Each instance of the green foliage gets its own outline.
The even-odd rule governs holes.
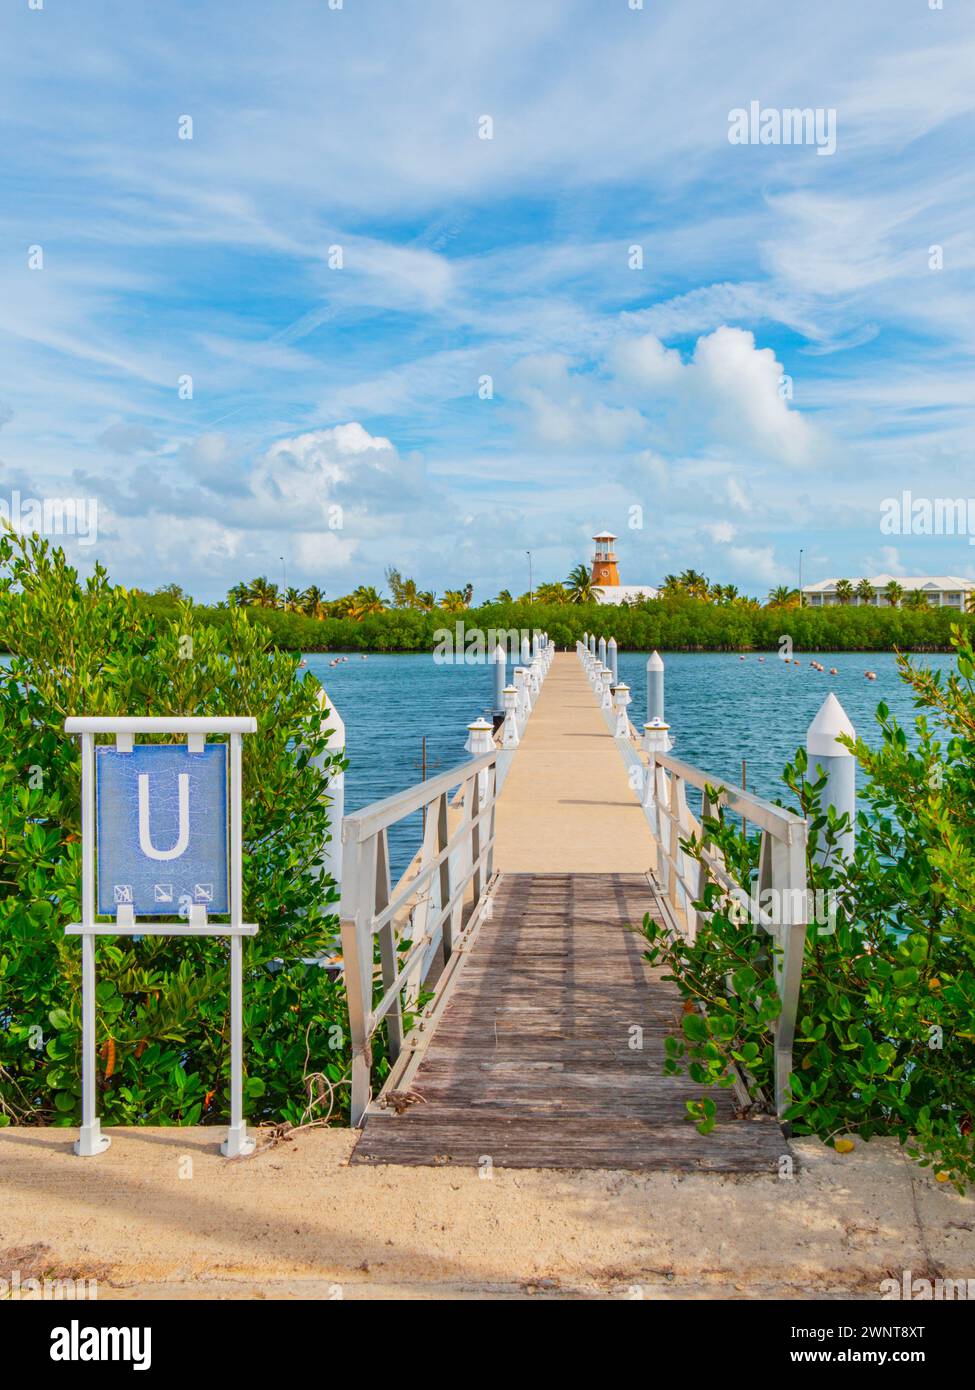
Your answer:
[[[973,618],[926,604],[919,609],[833,606],[820,609],[769,606],[691,598],[682,595],[615,607],[572,598],[569,603],[506,601],[450,611],[397,608],[354,616],[314,618],[302,613],[262,607],[250,609],[279,648],[296,651],[432,651],[436,632],[460,619],[468,629],[510,628],[547,630],[558,647],[572,647],[585,631],[616,637],[620,650],[662,651],[748,650],[777,651],[782,636],[789,635],[797,651],[909,650],[917,652],[949,650],[951,626],[960,622],[971,631]],[[234,607],[194,607],[195,622],[228,630]],[[140,598],[139,605],[158,615],[176,613],[176,602],[163,595]]]
[[[795,1132],[832,1140],[843,1134],[896,1135],[915,1159],[961,1189],[975,1179],[975,823],[975,662],[970,641],[956,628],[957,671],[946,678],[900,657],[899,666],[920,710],[913,741],[880,704],[877,716],[883,740],[875,751],[858,741],[853,749],[867,780],[860,793],[855,858],[844,866],[835,848],[846,824],[820,805],[826,780],[810,771],[801,749],[783,776],[797,812],[810,819],[808,877],[811,889],[833,894],[834,922],[822,910],[807,935],[792,1076],[792,1104],[786,1115]],[[774,983],[775,951],[762,927],[745,920],[712,881],[703,892],[697,941],[674,940],[647,917],[648,960],[667,965],[686,1002],[681,1035],[667,1040],[665,1069],[686,1071],[701,1084],[728,1087],[734,1062],[757,1104],[770,1096],[773,1078],[773,1023],[780,1009]],[[736,881],[747,886],[757,871],[759,837],[747,838],[720,813],[704,822],[704,835],[720,848]],[[690,1113],[704,1133],[710,1116],[695,1103]],[[700,860],[700,840],[685,845]]]
[[[348,1033],[343,985],[301,959],[327,950],[336,936],[335,885],[310,873],[328,833],[326,777],[337,761],[326,749],[316,681],[297,678],[295,657],[268,648],[269,637],[255,610],[229,609],[215,626],[187,603],[150,606],[109,582],[101,567],[85,585],[46,541],[0,539],[0,622],[13,661],[0,672],[0,1123],[77,1123],[80,1103],[80,945],[62,929],[80,916],[80,756],[77,743],[62,732],[67,714],[254,714],[259,730],[244,742],[244,891],[246,919],[259,924],[258,936],[244,942],[246,1095],[250,1118],[294,1122],[347,1111]],[[99,1110],[106,1124],[225,1122],[229,1048],[227,944],[220,939],[108,937],[98,943]]]

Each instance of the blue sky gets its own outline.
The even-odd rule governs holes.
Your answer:
[[[537,578],[562,578],[589,550],[595,528],[617,531],[623,582],[651,582],[689,564],[754,594],[795,579],[800,546],[805,579],[879,572],[975,575],[975,551],[966,538],[881,535],[881,501],[905,488],[925,497],[973,495],[975,13],[963,0],[796,5],[718,0],[491,0],[297,0],[145,6],[99,0],[9,1],[0,20],[3,189],[0,228],[0,495],[96,497],[98,543],[65,545],[84,570],[99,558],[119,581],[148,588],[175,579],[200,598],[219,598],[235,580],[264,573],[338,595],[396,565],[426,588],[526,589],[528,547]],[[729,143],[729,112],[750,104],[836,110],[836,153],[805,145]],[[28,268],[29,247],[42,247],[43,269]],[[478,138],[480,117],[492,118],[493,139]]]

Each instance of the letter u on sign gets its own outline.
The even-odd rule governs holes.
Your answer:
[[[200,753],[190,753],[186,745],[136,744],[129,753],[108,745],[96,747],[96,781],[97,907],[99,914],[115,915],[121,905],[131,906],[136,917],[176,917],[187,903],[205,907],[210,916],[229,912],[228,854],[227,745],[208,742]]]
[[[150,808],[149,777],[148,773],[139,773],[138,778],[138,815],[139,843],[142,853],[149,858],[160,861],[167,861],[179,858],[184,854],[189,844],[190,833],[189,816],[189,774],[177,773],[178,797],[178,836],[175,844],[168,850],[157,849],[152,843],[150,831]]]

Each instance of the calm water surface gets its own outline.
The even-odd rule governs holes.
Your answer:
[[[666,712],[675,741],[674,754],[716,776],[738,782],[746,759],[748,788],[766,797],[781,795],[781,769],[805,738],[805,731],[830,689],[838,696],[858,733],[871,743],[878,742],[874,710],[881,699],[909,727],[914,713],[911,693],[898,678],[893,653],[801,653],[799,666],[788,666],[771,652],[762,664],[754,653],[741,662],[735,653],[665,654]],[[490,708],[493,688],[491,667],[436,665],[430,655],[349,654],[349,661],[330,668],[334,654],[307,654],[307,667],[327,689],[346,725],[350,765],[346,780],[346,806],[352,810],[411,786],[420,779],[421,739],[427,737],[428,776],[465,761],[466,725]],[[619,675],[631,687],[630,717],[638,728],[646,717],[646,654],[621,653]],[[390,835],[394,873],[404,869],[420,841],[419,816]],[[818,673],[809,666],[812,658],[838,669],[837,677]],[[934,667],[950,667],[950,657],[938,654],[923,658]],[[864,670],[876,671],[877,681],[865,680]]]

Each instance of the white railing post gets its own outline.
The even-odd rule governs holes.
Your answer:
[[[351,1096],[350,1109],[353,1128],[359,1125],[370,1098],[371,1046],[369,1026],[372,1002],[373,954],[372,922],[376,881],[377,855],[376,837],[374,833],[361,843],[346,838],[344,843],[342,895],[340,907],[343,958],[352,1051]]]
[[[608,657],[608,662],[611,673],[612,683],[615,687],[618,683],[618,646],[615,637],[610,637],[607,647]]]
[[[528,673],[525,667],[516,667],[514,673],[514,681],[518,696],[517,708],[518,712],[519,736],[523,735],[531,709],[530,693],[528,683]]]
[[[513,685],[505,687],[503,694],[505,716],[502,737],[502,748],[511,749],[517,748],[519,744],[518,707],[519,693],[517,687]]]
[[[855,730],[837,697],[831,691],[807,730],[807,749],[810,777],[817,781],[817,767],[828,777],[821,804],[824,814],[831,805],[838,816],[846,813],[850,827],[837,838],[836,851],[842,861],[852,860],[855,846],[856,786],[856,759],[851,751],[837,740],[840,733],[855,738]],[[824,863],[830,853],[821,834],[815,857],[819,863]]]
[[[342,826],[344,814],[344,798],[345,776],[343,769],[329,771],[326,794],[329,805],[329,823],[330,837],[323,846],[321,860],[315,871],[319,875],[330,876],[340,887],[342,875]],[[318,693],[317,697],[322,716],[322,726],[330,730],[325,753],[311,760],[320,769],[327,758],[333,755],[344,757],[346,749],[346,733],[344,723],[323,687]],[[330,716],[325,719],[324,714],[326,707]]]
[[[606,667],[607,661],[607,644],[604,636],[599,636],[597,654],[599,662],[602,666]]]
[[[629,737],[629,718],[627,712],[627,706],[631,703],[629,687],[623,682],[615,686],[614,700],[616,712],[615,736],[625,738]]]

